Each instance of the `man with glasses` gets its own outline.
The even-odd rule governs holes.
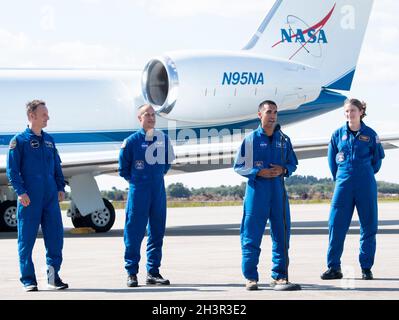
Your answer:
[[[142,128],[127,138],[122,144],[119,159],[119,174],[129,182],[129,191],[126,209],[126,219],[124,232],[125,254],[125,268],[128,274],[127,287],[138,287],[137,275],[139,267],[141,243],[147,230],[148,239],[147,244],[147,273],[146,284],[153,285],[170,285],[169,280],[163,278],[159,271],[162,255],[162,248],[166,222],[166,197],[164,181],[164,176],[170,168],[174,157],[173,149],[167,135],[160,131],[155,129],[156,120],[154,108],[150,104],[145,104],[138,109],[138,119]]]

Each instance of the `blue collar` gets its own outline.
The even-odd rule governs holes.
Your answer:
[[[145,138],[147,137],[146,132],[143,128],[142,128],[138,130],[138,133],[143,136],[146,141],[147,139]],[[149,141],[155,141],[157,139],[156,134],[158,132],[160,132],[158,130],[154,128],[154,133],[155,133],[151,140],[147,140]]]
[[[32,128],[27,127],[25,131],[25,135],[26,133],[30,139],[31,138],[34,137],[39,138],[39,139],[44,137],[44,132],[45,131],[41,130],[41,136],[37,136],[31,129]]]
[[[364,131],[366,127],[366,126],[363,121],[361,121],[361,125],[359,131],[358,129],[358,133],[360,133]],[[345,126],[348,133],[351,131],[349,127],[349,123],[347,121]]]
[[[261,125],[261,123],[256,130],[259,134],[262,134],[267,136],[266,133]],[[273,137],[275,133],[281,129],[281,128],[280,124],[277,124],[274,129],[273,133]]]

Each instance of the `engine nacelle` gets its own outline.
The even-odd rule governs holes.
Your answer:
[[[172,120],[194,122],[207,122],[218,123],[253,119],[260,102],[267,99],[273,100],[278,104],[279,110],[293,109],[302,104],[315,100],[319,96],[321,88],[319,71],[311,67],[279,59],[250,54],[243,51],[238,53],[234,52],[191,52],[170,53],[162,57],[150,60],[145,67],[142,77],[142,93],[146,102],[152,104],[159,115]]]

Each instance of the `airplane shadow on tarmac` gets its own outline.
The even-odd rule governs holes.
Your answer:
[[[125,293],[130,292],[134,293],[173,292],[197,291],[204,292],[219,292],[228,291],[223,289],[224,286],[230,288],[235,287],[239,287],[243,288],[245,286],[241,283],[239,284],[172,284],[168,286],[154,286],[140,285],[134,288],[73,288],[69,288],[67,292],[94,292],[117,293]]]
[[[167,236],[219,236],[240,235],[240,224],[218,224],[216,225],[203,225],[181,226],[167,228],[166,233]],[[293,222],[291,225],[291,235],[328,235],[328,225],[327,221],[309,221],[307,222]],[[379,223],[379,227],[378,234],[399,234],[399,220],[384,220]],[[348,234],[359,234],[359,222],[355,221],[351,223],[351,229],[349,229]],[[382,226],[398,226],[398,228],[392,229],[383,229]],[[268,235],[270,234],[269,223],[264,234]]]
[[[217,224],[195,225],[176,226],[166,227],[166,236],[239,236],[240,232],[240,224]],[[293,222],[291,225],[291,235],[328,235],[328,225],[327,221],[305,221],[303,222]],[[64,238],[77,238],[86,237],[90,238],[97,237],[123,237],[123,229],[112,229],[105,233],[70,234],[71,228],[64,228]],[[399,234],[399,220],[383,220],[379,222],[379,227],[378,234]],[[17,239],[17,232],[0,232],[0,239]],[[359,234],[359,221],[353,221],[347,234]],[[270,232],[269,225],[268,225],[264,234],[269,236]],[[385,226],[398,226],[398,228],[382,228]],[[42,237],[41,231],[39,231],[38,238]]]
[[[195,284],[197,283],[189,284],[173,284],[169,286],[152,286],[140,285],[135,288],[69,288],[67,292],[73,292],[112,293],[118,294],[123,293],[140,293],[145,294],[165,292],[165,293],[172,292],[220,292],[229,291],[230,288],[241,288],[245,290],[243,283],[235,284]],[[365,292],[370,291],[377,292],[375,291],[384,292],[398,292],[399,288],[378,288],[374,287],[370,288],[364,287],[354,287],[350,288],[342,287],[338,281],[336,285],[321,285],[313,283],[298,283],[301,285],[302,291],[361,291]],[[259,291],[273,291],[273,289],[267,284],[259,283]],[[399,281],[399,279],[375,279],[375,281],[386,280],[393,281]],[[354,280],[360,280],[359,278]]]
[[[179,286],[173,287],[175,286],[162,287],[156,286],[158,287],[149,288],[145,286],[139,286],[135,288],[96,288],[69,288],[67,292],[85,292],[100,293],[98,292],[109,293],[152,293],[157,292],[155,293],[166,292],[164,293],[173,292],[190,292],[194,291],[209,292],[219,292],[225,290],[202,290],[194,288],[182,288]]]
[[[243,283],[235,284],[225,284],[221,283],[217,284],[189,284],[173,284],[169,286],[152,286],[140,285],[135,288],[69,288],[67,292],[91,292],[96,293],[100,292],[109,293],[141,293],[180,292],[191,292],[195,291],[200,292],[222,292],[227,291],[231,288],[241,288],[245,291],[245,287]],[[301,284],[302,290],[329,290],[327,291],[336,290],[343,290],[342,288],[334,286],[328,285],[305,284]],[[263,290],[267,291],[274,291],[269,285],[260,283],[258,292]]]

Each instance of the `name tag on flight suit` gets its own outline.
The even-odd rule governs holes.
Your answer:
[[[369,142],[370,141],[370,137],[369,136],[361,135],[360,134],[359,139],[360,141]]]
[[[45,143],[46,147],[51,148],[53,148],[54,147],[52,142],[48,141],[45,141]]]

